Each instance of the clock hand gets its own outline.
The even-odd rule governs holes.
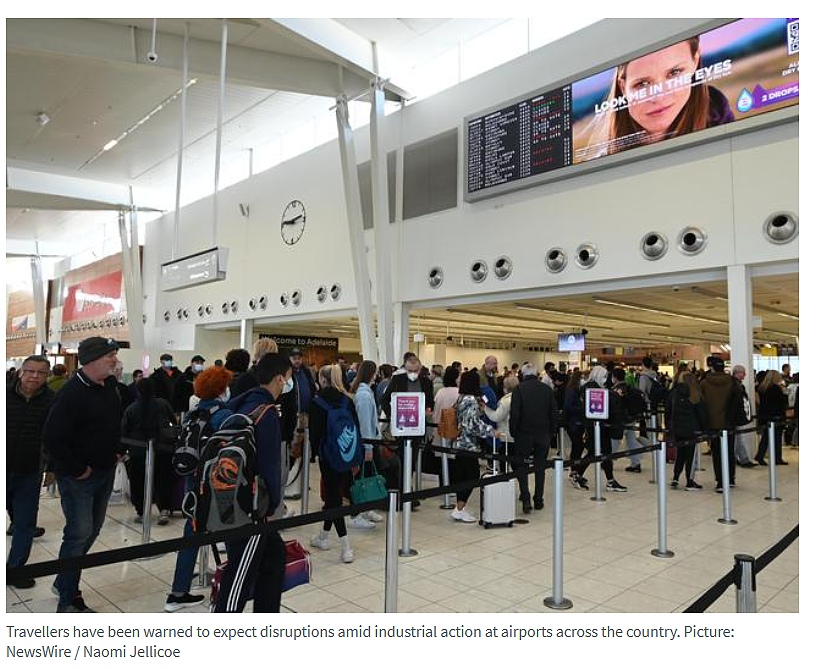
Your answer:
[[[301,214],[291,219],[282,221],[282,225],[292,225],[296,224],[299,220],[300,219],[305,215]]]

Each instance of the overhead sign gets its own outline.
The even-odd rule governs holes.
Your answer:
[[[62,322],[92,319],[112,313],[119,313],[123,311],[122,296],[122,271],[117,271],[92,279],[84,280],[68,287],[67,294],[63,308]]]
[[[586,410],[586,418],[593,420],[605,420],[609,418],[609,390],[602,388],[585,388],[586,396],[586,400],[585,404]]]
[[[290,348],[299,347],[297,348],[318,347],[338,348],[339,343],[338,338],[327,338],[296,335],[260,334],[258,338],[268,338],[273,340],[281,347]]]
[[[391,397],[391,431],[393,436],[400,437],[424,436],[426,431],[425,420],[425,393],[393,393]]]
[[[161,269],[161,290],[167,292],[226,279],[228,249],[216,247],[203,252],[181,258],[162,264]]]

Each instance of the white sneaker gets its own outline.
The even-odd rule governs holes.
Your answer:
[[[310,540],[310,546],[317,548],[321,550],[325,551],[330,549],[330,542],[328,537],[321,537],[319,534]]]
[[[371,510],[363,513],[364,516],[370,521],[374,523],[378,523],[383,521],[383,516],[374,510]]]
[[[340,556],[343,563],[352,563],[354,560],[354,554],[347,535],[347,537],[341,537],[341,554]]]
[[[454,509],[451,514],[452,519],[459,522],[470,523],[476,522],[476,518],[465,509],[460,510]]]
[[[284,511],[283,518],[288,518],[292,517],[296,515],[296,512],[294,508],[290,508],[285,505],[284,506]]]
[[[354,529],[371,529],[375,527],[375,523],[368,520],[363,514],[359,514],[353,517],[350,523],[350,527]]]

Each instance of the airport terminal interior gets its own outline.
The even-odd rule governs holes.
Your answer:
[[[274,589],[282,612],[533,613],[799,612],[799,19],[576,19],[310,18],[48,18],[7,20],[6,360],[7,410],[7,613],[253,611]],[[160,544],[192,534],[182,506],[205,499],[202,469],[176,467],[200,401],[235,407],[258,385],[276,401],[275,433],[255,428],[258,464],[274,449],[280,505],[252,520],[279,522],[286,552],[273,559],[272,538],[257,551],[217,541],[218,562],[206,542],[189,562]],[[340,537],[337,508],[360,505],[343,440],[317,397],[346,396],[360,458],[368,438],[380,473],[364,462],[362,475],[386,474],[376,510],[348,511]],[[109,485],[89,547],[70,540],[92,507],[74,504],[95,476]],[[67,418],[84,392],[109,397],[105,417]],[[103,434],[116,415],[108,469],[78,435]],[[133,548],[70,574],[54,561]],[[197,533],[237,528],[235,517],[201,512]],[[134,409],[145,419],[166,398],[167,420],[132,430]],[[742,570],[756,577],[756,589],[734,582],[709,597],[713,584]],[[291,385],[265,377],[267,366],[294,365]],[[490,453],[508,446],[516,477]],[[546,459],[544,491],[534,488],[540,459]],[[273,560],[286,574],[266,588]],[[757,560],[733,571],[738,553]]]

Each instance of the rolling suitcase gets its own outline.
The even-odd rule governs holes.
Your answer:
[[[495,525],[514,526],[517,496],[516,485],[516,478],[511,480],[490,484],[480,488],[480,524],[487,529]],[[493,459],[490,471],[485,476],[491,476],[499,473],[498,461]],[[493,453],[496,454],[496,438],[493,442]],[[505,457],[508,453],[507,441],[505,441]]]

